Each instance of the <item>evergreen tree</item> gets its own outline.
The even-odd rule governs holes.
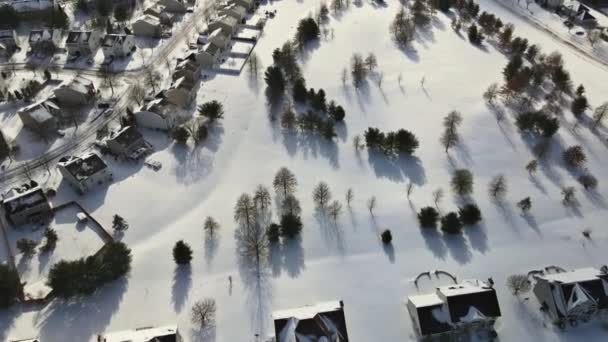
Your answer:
[[[189,264],[192,259],[192,251],[189,245],[182,240],[180,240],[174,245],[173,252],[173,257],[175,262],[179,265]]]
[[[45,239],[45,243],[41,248],[42,253],[51,251],[56,247],[57,239],[58,241],[58,236],[55,230],[51,228],[47,228],[45,231],[44,235]]]
[[[283,94],[285,87],[285,80],[282,72],[280,68],[273,66],[269,66],[265,73],[265,80],[268,88],[269,88],[271,95],[277,96]]]
[[[479,222],[482,218],[481,213],[477,205],[473,204],[468,204],[463,207],[459,209],[459,217],[462,223],[466,225],[473,225]]]
[[[113,218],[112,226],[114,230],[118,232],[122,232],[128,229],[129,225],[124,218],[119,215],[115,214]]]
[[[457,234],[461,232],[463,225],[458,215],[454,212],[450,212],[441,219],[441,230],[446,233],[451,234]]]
[[[526,197],[517,203],[517,205],[523,213],[527,213],[531,208],[532,207],[532,203],[530,197]]]
[[[320,35],[320,31],[318,26],[314,19],[310,18],[305,18],[299,22],[296,34],[296,40],[298,43],[298,47],[302,48],[310,42],[318,39]]]
[[[16,242],[16,244],[17,248],[21,254],[22,253],[25,257],[30,257],[34,255],[35,253],[35,249],[37,245],[36,241],[30,239],[24,238],[20,239]]]
[[[281,236],[292,239],[299,235],[302,229],[302,224],[300,216],[289,213],[287,213],[281,216]]]
[[[581,167],[585,163],[587,159],[585,153],[580,145],[576,145],[568,148],[563,152],[563,157],[564,163],[569,166],[574,168]]]
[[[468,37],[470,42],[475,45],[481,45],[484,39],[484,35],[480,32],[475,24],[472,24],[469,28],[468,33]]]
[[[468,195],[473,192],[473,175],[469,170],[465,169],[456,169],[452,177],[451,184],[452,190],[457,194],[461,196]]]
[[[388,230],[383,231],[381,235],[381,239],[384,244],[390,244],[392,241],[392,235],[391,231],[387,229]]]
[[[438,219],[439,219],[439,214],[435,208],[428,206],[430,207],[425,207],[421,209],[419,214],[417,215],[421,227],[424,228],[436,228]]]
[[[218,101],[214,100],[212,101],[204,103],[198,107],[198,111],[201,116],[208,118],[211,123],[219,119],[223,118],[224,111],[223,108],[223,104]]]
[[[190,132],[183,126],[181,125],[176,127],[172,130],[170,134],[172,139],[177,142],[181,144],[186,144],[187,141],[190,136]]]
[[[280,225],[275,223],[271,223],[267,229],[266,234],[268,239],[270,243],[278,242],[281,234],[281,227]]]
[[[308,94],[307,92],[305,80],[302,78],[297,78],[293,85],[292,94],[292,96],[294,101],[300,103],[305,103],[307,100]]]

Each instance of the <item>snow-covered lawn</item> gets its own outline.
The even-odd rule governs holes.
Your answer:
[[[403,300],[416,292],[412,279],[423,270],[443,269],[463,278],[495,279],[503,316],[498,332],[502,341],[598,341],[604,333],[598,325],[584,325],[562,332],[544,321],[534,297],[527,301],[512,296],[504,284],[507,276],[552,264],[568,268],[604,264],[608,237],[603,225],[607,218],[604,181],[608,175],[606,148],[599,137],[582,127],[573,135],[564,123],[555,139],[554,160],[532,180],[523,167],[533,156],[509,115],[499,124],[480,96],[490,83],[501,81],[506,58],[488,44],[480,50],[452,31],[449,19],[439,13],[430,31],[421,34],[414,44],[415,51],[397,49],[388,34],[389,23],[399,7],[395,1],[382,8],[363,1],[329,23],[334,39],[323,41],[304,55],[301,63],[308,87],[321,88],[346,109],[346,120],[333,144],[314,136],[288,134],[269,118],[262,77],[253,81],[246,71],[239,76],[218,74],[203,83],[196,104],[215,99],[224,102],[225,116],[202,146],[175,147],[162,133],[143,131],[158,152],[149,157],[164,165],[157,173],[138,164],[122,164],[108,160],[117,180],[111,186],[77,199],[107,226],[116,212],[130,222],[124,240],[133,250],[132,274],[77,303],[56,301],[36,312],[16,306],[0,314],[0,338],[40,335],[43,341],[90,341],[100,332],[177,322],[187,340],[199,340],[191,335],[190,308],[194,301],[207,297],[215,298],[218,306],[217,327],[210,341],[255,341],[254,333],[265,337],[272,333],[271,311],[334,299],[344,299],[349,336],[352,341],[401,341],[415,338]],[[269,186],[276,171],[283,165],[291,169],[299,179],[296,195],[302,203],[304,227],[301,239],[273,247],[268,267],[259,277],[241,262],[235,250],[233,208],[239,194],[252,191],[259,182]],[[439,232],[421,232],[415,214],[422,206],[433,205],[431,192],[441,186],[447,194],[440,206],[443,213],[457,209],[459,202],[449,191],[450,175],[455,168],[469,168],[475,176],[474,200],[482,210],[483,223],[457,236],[444,236]],[[488,10],[515,24],[517,34],[541,45],[544,52],[560,50],[576,84],[583,82],[592,105],[605,101],[607,67],[593,63],[492,1],[481,1],[482,10]],[[406,128],[418,136],[421,144],[414,157],[394,160],[352,148],[352,137],[370,126],[386,131]],[[269,21],[255,50],[265,68],[272,63],[271,51],[293,36],[297,20],[316,7],[318,3],[280,1],[260,9],[277,9],[277,16]],[[381,89],[371,80],[360,90],[341,84],[340,75],[353,53],[375,53],[384,78]],[[588,155],[587,167],[600,181],[597,197],[585,193],[569,171],[561,166],[559,147],[581,144]],[[313,208],[312,189],[320,180],[328,183],[335,198],[343,201],[347,188],[353,187],[356,196],[351,210],[345,208],[336,225]],[[461,131],[463,144],[446,155],[439,143],[443,117],[451,110],[460,110],[465,118]],[[508,178],[509,194],[501,206],[489,200],[486,189],[491,178],[501,172]],[[176,268],[170,250],[182,238],[194,249],[194,259],[190,268]],[[575,185],[580,206],[575,211],[561,205],[561,186]],[[202,228],[205,217],[211,215],[221,224],[218,241],[207,241]],[[521,218],[514,202],[528,196],[533,200],[532,217]],[[393,233],[393,248],[383,248],[377,235],[388,227]],[[367,211],[366,202],[373,195],[379,200],[373,216]],[[75,197],[69,189],[60,189],[57,202]],[[406,183],[416,184],[409,202],[406,198]],[[580,232],[591,227],[593,240],[586,240]],[[438,284],[421,285],[421,293]],[[567,110],[564,121],[573,121]],[[228,276],[235,280],[232,289],[229,285]]]

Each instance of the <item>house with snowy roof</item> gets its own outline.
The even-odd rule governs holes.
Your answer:
[[[106,141],[108,147],[114,154],[126,157],[127,158],[136,160],[152,151],[152,145],[147,142],[139,131],[133,126],[126,126],[116,131],[112,132],[110,136]]]
[[[230,4],[223,7],[218,10],[218,15],[226,15],[234,18],[239,22],[241,22],[247,15],[247,9],[244,7],[237,4]]]
[[[198,81],[200,77],[201,67],[199,63],[197,62],[195,53],[191,53],[183,59],[178,59],[178,61],[174,72],[172,76],[172,80],[176,80],[180,78],[185,77],[194,82]]]
[[[10,56],[15,52],[18,47],[18,41],[17,36],[14,30],[0,30],[0,56]]]
[[[173,81],[169,89],[165,90],[165,95],[168,101],[173,104],[179,107],[186,108],[190,105],[193,100],[195,96],[196,81],[187,76],[183,76]]]
[[[62,29],[44,29],[42,30],[31,30],[29,34],[28,41],[31,50],[36,53],[54,53],[59,47],[61,43],[62,35]]]
[[[225,35],[230,37],[236,34],[239,25],[238,20],[234,18],[226,15],[222,15],[211,23],[209,23],[208,28],[210,32],[212,32],[219,28],[220,28]]]
[[[544,310],[554,323],[563,326],[567,322],[574,324],[580,320],[585,321],[599,313],[608,311],[608,267],[603,266],[600,270],[590,267],[555,273],[543,273],[534,275],[535,284],[533,288],[533,292]]]
[[[220,60],[222,52],[221,48],[214,44],[209,42],[200,49],[196,55],[197,62],[204,68],[211,68]]]
[[[168,325],[170,326],[154,327],[145,327],[128,330],[109,333],[97,336],[97,341],[100,342],[171,342],[182,342],[183,340],[176,325]]]
[[[185,1],[181,0],[159,0],[158,3],[159,4],[165,7],[165,10],[171,13],[186,13],[186,12],[188,5]]]
[[[51,216],[52,216],[52,209],[47,197],[42,188],[34,180],[19,187],[10,189],[7,193],[3,195],[2,205],[6,218],[13,226],[17,227],[24,224],[39,222]]]
[[[231,37],[227,35],[223,32],[221,28],[217,28],[216,30],[212,31],[207,40],[208,42],[213,44],[223,50],[229,45]]]
[[[278,342],[301,342],[316,341],[339,342],[349,342],[344,311],[344,305],[342,301],[330,301],[291,309],[277,311],[272,314],[274,325],[276,340]]]
[[[79,106],[88,104],[93,101],[96,94],[96,90],[93,81],[81,76],[77,76],[69,81],[65,81],[58,87],[53,90],[54,94],[60,106],[66,105],[67,106]]]
[[[569,17],[574,23],[580,25],[594,26],[597,24],[597,20],[595,16],[591,12],[590,8],[584,5],[580,2],[576,0],[568,0],[563,3],[561,8],[563,13]]]
[[[102,38],[102,33],[99,31],[70,31],[67,36],[65,46],[70,56],[88,56],[93,54],[100,46]]]
[[[142,127],[167,131],[175,127],[177,122],[177,109],[175,105],[171,103],[163,96],[153,99],[144,103],[140,109],[133,114],[139,127]]]
[[[125,34],[106,34],[101,45],[103,54],[107,58],[122,57],[129,56],[136,50],[134,36]]]
[[[228,3],[229,4],[235,4],[243,7],[249,12],[253,12],[253,11],[255,7],[255,1],[253,0],[229,0]]]
[[[167,11],[163,5],[157,3],[152,6],[145,9],[143,13],[149,15],[158,19],[162,24],[169,25],[173,24],[175,20],[175,15]]]
[[[41,135],[48,135],[56,131],[58,122],[56,117],[60,112],[59,106],[54,102],[49,99],[45,99],[23,108],[17,111],[19,117],[23,124],[23,126]]]
[[[161,34],[161,23],[160,19],[154,16],[147,14],[143,14],[145,15],[139,17],[132,25],[133,32],[135,36],[143,36],[147,37],[160,38]]]
[[[68,156],[70,157],[64,157],[59,160],[57,167],[65,180],[79,193],[82,194],[99,185],[112,181],[113,177],[112,173],[106,164],[100,156],[91,152],[78,157]]]
[[[493,325],[501,315],[500,309],[495,289],[488,283],[473,279],[463,281],[456,284],[438,287],[435,292],[421,295],[409,296],[406,304],[416,332],[421,337],[450,336],[452,332],[465,328],[481,332],[488,332],[494,335]]]

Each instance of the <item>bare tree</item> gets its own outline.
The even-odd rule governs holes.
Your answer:
[[[500,91],[500,89],[497,83],[492,83],[483,94],[483,97],[486,102],[491,105],[494,105],[494,101],[497,97]]]
[[[354,193],[352,189],[353,188],[348,188],[346,194],[346,198],[347,206],[350,207],[352,202],[354,198]]]
[[[212,217],[211,216],[207,216],[204,222],[204,227],[203,227],[205,231],[208,235],[210,237],[214,237],[215,233],[220,227],[219,223]]]
[[[133,84],[131,92],[132,92],[133,99],[137,102],[138,105],[142,105],[143,101],[144,101],[146,96],[146,92],[143,86],[138,82],[137,82]]]
[[[397,80],[398,81],[398,85],[401,86],[402,78],[402,73],[399,73]]]
[[[575,188],[570,186],[571,187],[563,187],[561,193],[563,197],[562,203],[566,206],[571,206],[575,204],[576,202],[576,198],[575,194],[576,192]]]
[[[594,129],[598,127],[602,122],[605,118],[608,113],[608,102],[604,103],[595,109],[593,116],[593,127]]]
[[[216,312],[216,304],[215,300],[210,298],[203,299],[205,300],[195,302],[192,307],[191,314],[191,320],[193,324],[201,328],[205,328],[209,327],[214,326],[215,322]]]
[[[348,72],[347,68],[343,68],[341,77],[342,85],[345,86],[348,79]]]
[[[377,204],[377,201],[375,196],[373,196],[369,198],[367,202],[367,207],[371,215],[373,216],[373,211],[375,208]]]
[[[364,145],[363,146],[362,140],[360,135],[355,135],[353,138],[353,145],[355,149],[355,151],[359,151],[359,150],[363,149]]]
[[[443,123],[445,129],[443,134],[440,140],[445,149],[446,154],[449,149],[459,143],[460,139],[457,129],[462,123],[462,117],[460,113],[456,111],[452,111],[444,118]]]
[[[587,38],[590,43],[593,48],[597,42],[600,41],[601,37],[601,31],[598,29],[593,29],[588,31],[587,32]]]
[[[250,74],[250,76],[256,78],[258,77],[258,73],[262,66],[256,53],[252,52],[249,57],[247,62],[248,70]]]
[[[534,175],[536,173],[538,166],[538,161],[536,160],[532,160],[527,164],[526,165],[526,169],[530,175]]]
[[[342,210],[342,206],[340,202],[336,200],[334,200],[329,206],[329,213],[332,218],[333,218],[334,222],[337,222],[337,219],[340,214],[341,214]]]
[[[249,229],[255,225],[256,215],[256,208],[254,203],[252,199],[249,195],[244,193],[239,197],[235,206],[234,213],[234,218],[236,222],[247,227]]]
[[[240,225],[235,232],[235,237],[237,240],[237,249],[240,256],[248,259],[255,258],[256,265],[260,265],[260,261],[266,259],[268,252],[268,241],[265,230],[261,225],[256,222],[248,226],[246,225]]]
[[[514,295],[519,295],[520,293],[524,293],[528,292],[531,288],[531,283],[528,279],[527,275],[521,274],[517,274],[507,277],[507,285],[511,290]]]
[[[414,189],[414,185],[413,182],[408,182],[407,186],[406,187],[406,192],[407,198],[409,201],[410,196]]]
[[[109,65],[105,65],[101,67],[99,71],[101,75],[103,82],[102,81],[102,86],[110,88],[112,97],[114,96],[114,86],[117,81],[117,75],[112,69],[112,67],[110,63]]]
[[[444,195],[444,192],[442,188],[438,188],[432,193],[435,206],[438,210],[438,206],[442,199]]]
[[[162,79],[162,77],[158,71],[150,65],[149,65],[144,68],[144,79],[146,84],[151,87],[154,93],[156,93],[156,88],[159,84]]]
[[[499,200],[503,199],[507,192],[507,182],[505,176],[500,174],[493,178],[489,184],[488,191],[490,195],[493,199]]]
[[[270,207],[271,203],[271,197],[268,188],[261,184],[256,188],[253,200],[254,200],[254,204],[260,209],[264,211]]]
[[[328,185],[324,182],[321,182],[314,188],[313,193],[313,199],[317,205],[321,208],[325,208],[326,204],[331,200],[331,192]]]
[[[274,190],[278,193],[282,193],[284,197],[294,192],[297,186],[297,181],[294,174],[290,170],[285,167],[281,167],[275,176],[273,183]]]

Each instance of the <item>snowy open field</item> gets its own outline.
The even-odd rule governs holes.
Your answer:
[[[225,117],[202,146],[178,147],[160,133],[145,131],[145,135],[158,152],[149,157],[164,164],[158,173],[142,166],[108,161],[115,175],[115,184],[79,198],[66,186],[60,189],[56,202],[75,198],[107,226],[116,212],[131,224],[123,240],[132,248],[133,259],[131,275],[80,301],[54,301],[41,309],[16,306],[0,313],[0,340],[39,335],[44,342],[92,341],[97,333],[176,322],[189,342],[200,340],[190,334],[189,308],[197,300],[212,296],[218,304],[217,330],[205,341],[255,341],[254,334],[268,336],[272,331],[271,311],[333,299],[344,299],[348,330],[351,341],[400,341],[416,339],[403,300],[407,295],[416,293],[412,278],[424,270],[443,269],[462,277],[495,278],[503,315],[498,331],[501,341],[601,341],[607,332],[597,324],[587,324],[563,332],[544,322],[534,298],[523,304],[504,287],[507,276],[552,264],[568,268],[605,265],[608,234],[604,228],[608,213],[604,197],[608,172],[605,142],[582,126],[573,136],[564,121],[555,141],[553,161],[539,171],[534,182],[523,168],[533,155],[509,116],[499,125],[480,95],[491,82],[500,82],[507,59],[488,44],[480,50],[452,31],[449,19],[439,13],[431,28],[414,43],[415,51],[397,49],[389,36],[388,26],[399,6],[395,1],[382,8],[365,2],[330,20],[329,28],[334,30],[333,40],[323,40],[301,58],[308,87],[323,88],[329,97],[345,107],[347,115],[334,144],[316,137],[286,135],[277,123],[269,120],[262,79],[252,81],[245,71],[238,76],[218,74],[200,87],[197,103],[216,99],[224,103]],[[259,280],[244,266],[239,267],[234,238],[233,204],[242,192],[252,192],[258,183],[270,185],[275,172],[284,165],[293,171],[299,181],[296,195],[302,203],[304,227],[300,241],[292,241],[272,249],[267,272]],[[469,168],[475,176],[474,198],[485,218],[480,226],[466,229],[462,235],[445,237],[420,230],[415,214],[422,206],[432,205],[432,191],[441,186],[447,193],[440,207],[444,213],[456,209],[459,202],[449,192],[450,175],[454,168]],[[605,101],[607,68],[573,51],[490,0],[481,1],[481,7],[516,25],[516,34],[541,45],[544,52],[560,50],[576,84],[583,82],[592,105]],[[352,148],[352,137],[370,126],[386,130],[408,129],[417,135],[421,144],[414,157],[392,161],[364,150],[358,153]],[[277,9],[277,17],[269,21],[255,49],[265,68],[272,63],[271,51],[293,35],[298,19],[319,5],[317,1],[296,2],[279,1],[261,9]],[[361,91],[341,84],[340,75],[353,53],[375,53],[385,78],[381,90],[371,81]],[[598,196],[587,196],[570,172],[562,166],[560,148],[580,143],[588,155],[587,167],[600,181]],[[356,192],[352,210],[345,210],[337,225],[315,212],[311,190],[320,181],[328,182],[335,197],[342,201],[348,187]],[[442,118],[451,110],[460,110],[465,118],[461,131],[463,143],[446,155],[439,143]],[[500,207],[488,199],[487,184],[497,173],[504,173],[509,183],[508,203]],[[174,243],[182,238],[191,244],[195,255],[190,269],[177,269],[170,254]],[[206,243],[202,228],[204,217],[211,215],[222,224],[217,244]],[[573,211],[562,206],[560,191],[562,185],[577,186],[580,209]],[[527,195],[533,199],[532,219],[524,220],[514,203]],[[382,247],[377,234],[388,227],[393,231],[393,250]],[[372,218],[364,203],[373,195],[379,202]],[[417,185],[408,203],[404,190],[408,181]],[[592,241],[580,235],[585,228],[592,228]],[[398,74],[403,73],[402,88],[397,83]],[[228,276],[235,278],[230,290]],[[420,287],[428,291],[435,283]],[[568,112],[564,120],[574,120]],[[419,84],[425,78],[425,91]]]

